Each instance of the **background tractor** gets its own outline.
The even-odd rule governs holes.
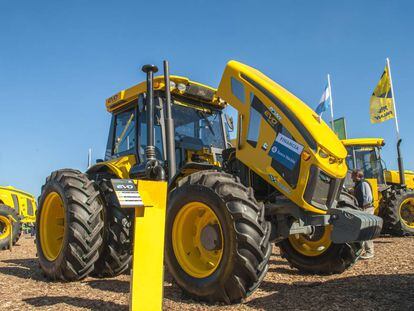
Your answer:
[[[22,191],[10,186],[5,187],[0,187],[0,250],[9,249],[11,240],[12,245],[16,244],[21,235],[23,229],[30,229],[35,225],[36,202],[34,198],[31,194]]]
[[[112,115],[105,158],[84,172],[68,169],[55,171],[46,180],[39,201],[37,238],[36,242],[40,265],[49,278],[59,280],[78,280],[88,275],[104,277],[117,275],[128,269],[131,258],[131,214],[119,207],[110,181],[114,179],[169,179],[169,193],[166,226],[166,265],[177,283],[189,297],[212,302],[238,302],[252,293],[260,284],[267,272],[272,243],[277,243],[285,257],[297,268],[314,273],[340,273],[352,265],[358,258],[361,251],[361,241],[374,238],[379,234],[382,223],[380,218],[357,211],[348,198],[340,195],[347,169],[345,161],[346,149],[329,127],[303,102],[255,69],[235,61],[227,63],[220,85],[217,89],[190,80],[184,77],[165,75],[153,78],[157,68],[148,64],[142,68],[147,74],[147,81],[122,91],[107,99],[106,108]],[[236,139],[234,145],[230,144],[228,132],[234,126],[222,111],[229,104],[237,111]]]
[[[383,232],[397,236],[414,235],[414,172],[410,171],[403,171],[404,179],[401,183],[401,175],[399,171],[387,170],[385,164],[381,158],[381,149],[385,144],[384,140],[380,138],[358,138],[343,140],[343,142],[348,151],[347,164],[350,170],[357,168],[363,170],[366,179],[370,184],[373,191],[374,199],[375,214],[380,216],[384,219]],[[353,187],[352,180],[347,178],[346,188]]]

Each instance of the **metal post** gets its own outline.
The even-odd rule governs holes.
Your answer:
[[[164,60],[163,64],[164,66],[164,77],[165,87],[166,109],[166,140],[167,146],[166,146],[168,166],[168,176],[169,182],[175,176],[176,172],[176,168],[175,149],[174,121],[172,115],[171,102],[170,81],[169,70],[169,66],[168,61]]]
[[[145,151],[146,156],[148,160],[156,160],[155,154],[154,133],[154,106],[153,99],[154,95],[153,88],[153,74],[157,72],[158,70],[157,66],[148,64],[142,67],[142,71],[147,74],[147,92],[146,96],[147,128],[147,145]]]

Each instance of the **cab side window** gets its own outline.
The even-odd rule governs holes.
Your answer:
[[[135,121],[136,122],[135,110],[133,108],[122,112],[116,115],[114,121],[114,136],[113,151],[113,155],[117,155],[124,154],[134,151],[136,144]]]

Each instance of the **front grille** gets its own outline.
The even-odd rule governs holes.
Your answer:
[[[317,208],[325,210],[332,207],[336,202],[342,183],[342,179],[337,179],[330,176],[315,166],[312,166],[310,172],[308,182],[304,196],[304,198],[308,203]]]

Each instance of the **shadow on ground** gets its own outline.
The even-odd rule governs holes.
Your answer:
[[[90,287],[104,291],[110,291],[118,293],[128,293],[130,289],[130,282],[128,281],[124,281],[113,279],[101,279],[97,280],[93,280],[84,282],[90,286]]]
[[[348,277],[328,281],[306,282],[298,282],[290,284],[278,283],[264,281],[260,288],[270,294],[262,297],[254,298],[246,303],[248,306],[265,310],[305,310],[309,309],[322,310],[340,309],[341,310],[353,310],[358,305],[365,310],[414,310],[414,274],[398,274],[394,275],[367,275]]]
[[[42,307],[53,306],[61,303],[80,308],[85,308],[93,310],[128,310],[127,306],[117,304],[113,302],[96,299],[92,299],[72,297],[66,296],[45,296],[43,297],[39,297],[23,299],[23,301],[35,307]]]
[[[361,275],[328,280],[322,278],[316,281],[287,283],[265,281],[261,284],[259,297],[253,297],[245,303],[249,307],[265,310],[306,310],[310,309],[325,310],[337,309],[344,310],[354,310],[356,305],[365,310],[414,310],[414,274],[399,274],[389,275],[381,274],[379,275]],[[94,299],[65,296],[46,296],[24,299],[26,303],[36,307],[46,307],[62,303],[76,307],[94,309],[118,309],[126,310],[127,308],[114,302]],[[0,273],[16,276],[25,279],[32,279],[42,282],[46,282],[38,265],[36,259],[12,259],[1,261],[10,265],[6,267],[0,267]],[[129,293],[129,281],[114,279],[93,279],[85,281],[91,288],[118,293]],[[173,283],[164,287],[165,298],[174,301],[191,305],[194,301],[184,299],[181,290]],[[283,267],[285,261],[271,260],[271,272],[282,274],[297,274],[296,270]],[[167,272],[165,275],[167,283],[172,282],[171,277]]]
[[[37,258],[29,258],[27,259],[16,259],[2,260],[3,264],[4,262],[10,265],[6,267],[0,267],[0,273],[3,274],[15,276],[24,279],[32,279],[38,281],[45,281],[45,277],[43,276],[42,272],[38,266]]]

